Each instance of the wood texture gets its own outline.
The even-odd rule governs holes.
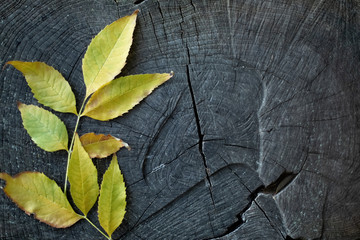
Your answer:
[[[324,1],[251,1],[149,0],[139,1],[85,0],[81,1],[49,0],[10,0],[0,3],[0,65],[10,60],[43,61],[60,71],[74,90],[78,103],[85,96],[85,87],[82,80],[81,60],[90,41],[104,26],[140,8],[133,43],[127,63],[122,75],[174,71],[175,76],[156,91],[128,114],[109,122],[101,122],[85,118],[80,122],[79,133],[93,132],[113,135],[124,140],[132,147],[132,151],[122,150],[117,155],[127,186],[128,204],[124,222],[114,234],[115,239],[360,239],[360,126],[359,122],[360,114],[360,2],[356,0]],[[19,72],[9,66],[0,72],[1,116],[0,171],[12,174],[28,170],[41,171],[62,185],[66,166],[66,152],[47,153],[36,147],[22,126],[20,115],[16,107],[16,100],[32,105],[36,103],[26,82]],[[54,229],[26,215],[1,192],[0,239],[99,239],[103,237],[84,220],[67,229]],[[58,114],[71,132],[76,118],[68,114]],[[102,174],[111,160],[94,160]],[[97,210],[92,208],[88,217],[96,221]]]

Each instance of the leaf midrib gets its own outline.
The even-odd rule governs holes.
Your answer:
[[[116,42],[110,52],[106,57],[106,58],[104,62],[101,66],[101,67],[94,78],[93,79],[93,80],[89,86],[89,88],[90,90],[92,86],[97,79],[101,71],[107,63],[114,50],[116,45],[118,45],[118,43],[123,33],[125,28],[129,25],[130,21],[128,21],[123,29],[119,35],[119,36],[116,41]],[[121,70],[120,68],[119,73],[117,73],[118,75],[121,71]],[[89,94],[91,94],[90,92]]]
[[[131,89],[124,92],[120,95],[118,95],[118,97],[109,98],[106,100],[101,102],[101,105],[100,104],[98,104],[93,108],[91,108],[91,110],[86,112],[84,115],[91,112],[95,110],[103,105],[107,105],[109,103],[114,101],[114,99],[123,98],[125,94],[126,95],[138,89],[138,88],[142,88],[143,86],[148,85],[155,81],[157,80],[155,80],[147,84],[141,85]],[[160,85],[156,86],[152,89],[150,89],[149,94],[155,89]],[[141,100],[136,102],[139,103],[139,102],[144,99],[139,99]],[[113,94],[112,96],[114,96]],[[90,99],[91,101],[91,98]]]

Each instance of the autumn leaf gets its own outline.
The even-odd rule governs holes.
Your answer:
[[[65,177],[64,193],[57,184],[42,173],[34,172],[24,172],[13,177],[5,173],[0,173],[0,179],[6,180],[6,185],[3,190],[16,204],[28,214],[34,214],[37,219],[54,227],[61,228],[69,227],[81,219],[85,219],[102,234],[109,239],[117,227],[122,223],[126,211],[126,188],[115,153],[122,147],[130,148],[127,143],[110,135],[88,133],[79,138],[77,133],[80,117],[85,116],[99,120],[106,121],[121,116],[129,111],[156,88],[172,77],[173,73],[135,75],[115,78],[121,71],[125,64],[133,40],[133,36],[138,10],[131,15],[121,18],[104,28],[91,42],[82,61],[82,67],[86,89],[85,98],[78,114],[76,108],[75,96],[69,84],[58,71],[42,62],[31,62],[13,61],[7,62],[23,73],[35,97],[40,103],[57,111],[73,113],[77,115],[73,138],[68,149],[68,134],[64,123],[54,114],[40,107],[18,103],[19,108],[24,126],[33,141],[41,148],[47,151],[68,150],[68,162]],[[100,191],[98,183],[97,170],[91,158],[103,158],[112,154],[113,158],[103,177]],[[104,229],[108,236],[93,224],[86,216],[96,202],[99,196],[98,215],[100,225]],[[68,183],[70,181],[70,193],[75,204],[84,215],[75,214],[65,195]]]
[[[155,73],[157,74],[149,74],[133,75],[122,77],[115,79],[94,93],[91,97],[86,105],[82,116],[87,116],[97,120],[107,121],[122,115],[130,110],[153,91],[157,87],[172,77],[173,73],[167,74],[168,73],[161,74]]]
[[[102,86],[114,79],[115,76],[119,74],[121,70],[125,65],[132,41],[133,32],[135,27],[138,10],[136,10],[132,15],[121,18],[120,19],[105,27],[91,42],[87,50],[83,59],[82,69],[83,69],[84,80],[86,87],[86,98]]]
[[[93,163],[88,154],[82,146],[78,135],[76,133],[75,138],[74,146],[70,161],[69,166],[68,178],[70,183],[70,190],[73,200],[76,205],[84,214],[86,216],[88,212],[93,206],[95,203],[99,194],[99,188],[97,180],[97,170]]]
[[[23,123],[24,127],[34,142],[41,148],[46,151],[52,152],[59,150],[68,150],[68,136],[66,128],[64,124],[57,116],[46,110],[36,106],[32,105],[28,105],[18,102],[18,109],[20,110]]]
[[[130,148],[128,144],[120,139],[114,137],[110,135],[98,134],[92,133],[88,133],[81,136],[80,140],[84,148],[91,158],[104,158],[118,151],[121,147],[125,147],[129,149],[130,151]]]
[[[114,154],[110,165],[103,177],[98,205],[98,215],[100,224],[110,237],[115,230],[121,223],[123,219],[125,214],[126,202],[126,190],[124,181],[118,164],[116,155]]]
[[[35,97],[40,103],[53,109],[60,112],[68,112],[72,113],[77,114],[76,107],[75,97],[68,82],[64,78],[59,72],[52,67],[42,62],[29,62],[15,61],[11,61],[6,63],[13,66],[18,70],[22,72]]]
[[[76,214],[70,205],[66,197],[57,184],[42,173],[36,172],[24,172],[12,177],[5,173],[0,173],[0,178],[6,181],[6,185],[3,190],[18,206],[28,214],[34,214],[35,218],[53,227],[60,228],[65,228],[72,225],[82,218],[80,215]]]

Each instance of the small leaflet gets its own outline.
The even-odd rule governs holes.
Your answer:
[[[68,134],[66,128],[64,124],[57,116],[50,112],[34,105],[28,105],[18,102],[18,108],[21,113],[21,115],[24,127],[27,131],[33,141],[41,148],[46,151],[51,152],[59,150],[68,150]]]
[[[133,75],[117,78],[95,92],[91,97],[86,105],[82,116],[87,116],[97,120],[106,121],[121,116],[129,111],[143,99],[149,95],[153,90],[173,76],[173,73],[166,73],[160,74],[157,73],[153,74],[149,74]]]
[[[120,139],[114,137],[110,135],[98,134],[96,134],[92,132],[93,133],[88,133],[81,136],[80,140],[84,148],[91,158],[104,158],[111,155],[112,154],[117,152],[120,148],[125,147],[129,150],[130,150],[130,148],[128,144]]]
[[[11,61],[6,63],[13,66],[18,70],[22,72],[35,97],[38,101],[40,103],[51,108],[56,111],[63,112],[67,112],[77,114],[75,97],[68,82],[65,79],[59,72],[52,67],[42,62],[29,62],[15,61]]]
[[[42,173],[36,172],[24,172],[12,177],[6,173],[0,173],[0,178],[6,181],[6,185],[3,189],[7,196],[13,200],[18,206],[29,215],[33,213],[35,218],[53,227],[60,228],[65,228],[72,225],[83,217],[77,214],[76,214],[70,205],[66,197],[57,184]]]
[[[123,219],[125,214],[126,202],[126,189],[123,177],[120,170],[117,159],[116,155],[114,154],[110,165],[103,177],[100,193],[98,205],[98,216],[100,224],[110,237],[115,230],[121,223]]]

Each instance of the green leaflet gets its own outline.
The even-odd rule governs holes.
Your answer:
[[[35,218],[52,226],[58,228],[65,228],[72,225],[82,218],[80,215],[76,214],[70,205],[66,197],[57,184],[42,173],[36,172],[24,172],[12,177],[5,173],[0,173],[0,178],[6,181],[6,185],[3,190],[18,206],[28,214],[34,214]]]
[[[20,110],[23,123],[24,127],[34,142],[41,148],[46,151],[51,152],[59,150],[68,150],[68,136],[66,128],[64,124],[57,116],[46,110],[36,106],[32,105],[28,105],[18,102],[18,109]]]
[[[15,61],[11,61],[6,63],[13,66],[18,70],[22,72],[35,97],[40,103],[53,109],[60,112],[67,112],[77,114],[76,108],[75,97],[68,82],[64,78],[59,72],[52,67],[42,62],[29,62]]]
[[[89,210],[92,208],[96,201],[99,193],[99,188],[97,180],[97,170],[89,156],[82,146],[78,135],[76,133],[75,138],[74,146],[69,165],[69,169],[68,176],[70,184],[70,190],[73,200],[76,205],[83,213],[86,216]]]
[[[126,202],[126,189],[124,181],[118,164],[116,155],[114,154],[110,165],[103,177],[98,205],[98,214],[100,224],[110,237],[115,230],[121,223],[123,219],[125,214]]]
[[[136,10],[132,15],[121,18],[106,27],[99,33],[95,37],[91,42],[87,50],[83,59],[83,66],[82,64],[85,86],[86,84],[86,98],[102,86],[114,79],[115,76],[119,74],[121,70],[125,65],[132,41],[133,32],[135,27],[138,10]]]
[[[82,115],[84,115],[98,120],[105,121],[115,118],[122,115],[130,110],[153,91],[157,87],[172,77],[172,73],[168,74],[168,73],[161,74],[155,73],[157,74],[149,74],[133,75],[122,77],[115,79],[94,93],[89,100]]]

